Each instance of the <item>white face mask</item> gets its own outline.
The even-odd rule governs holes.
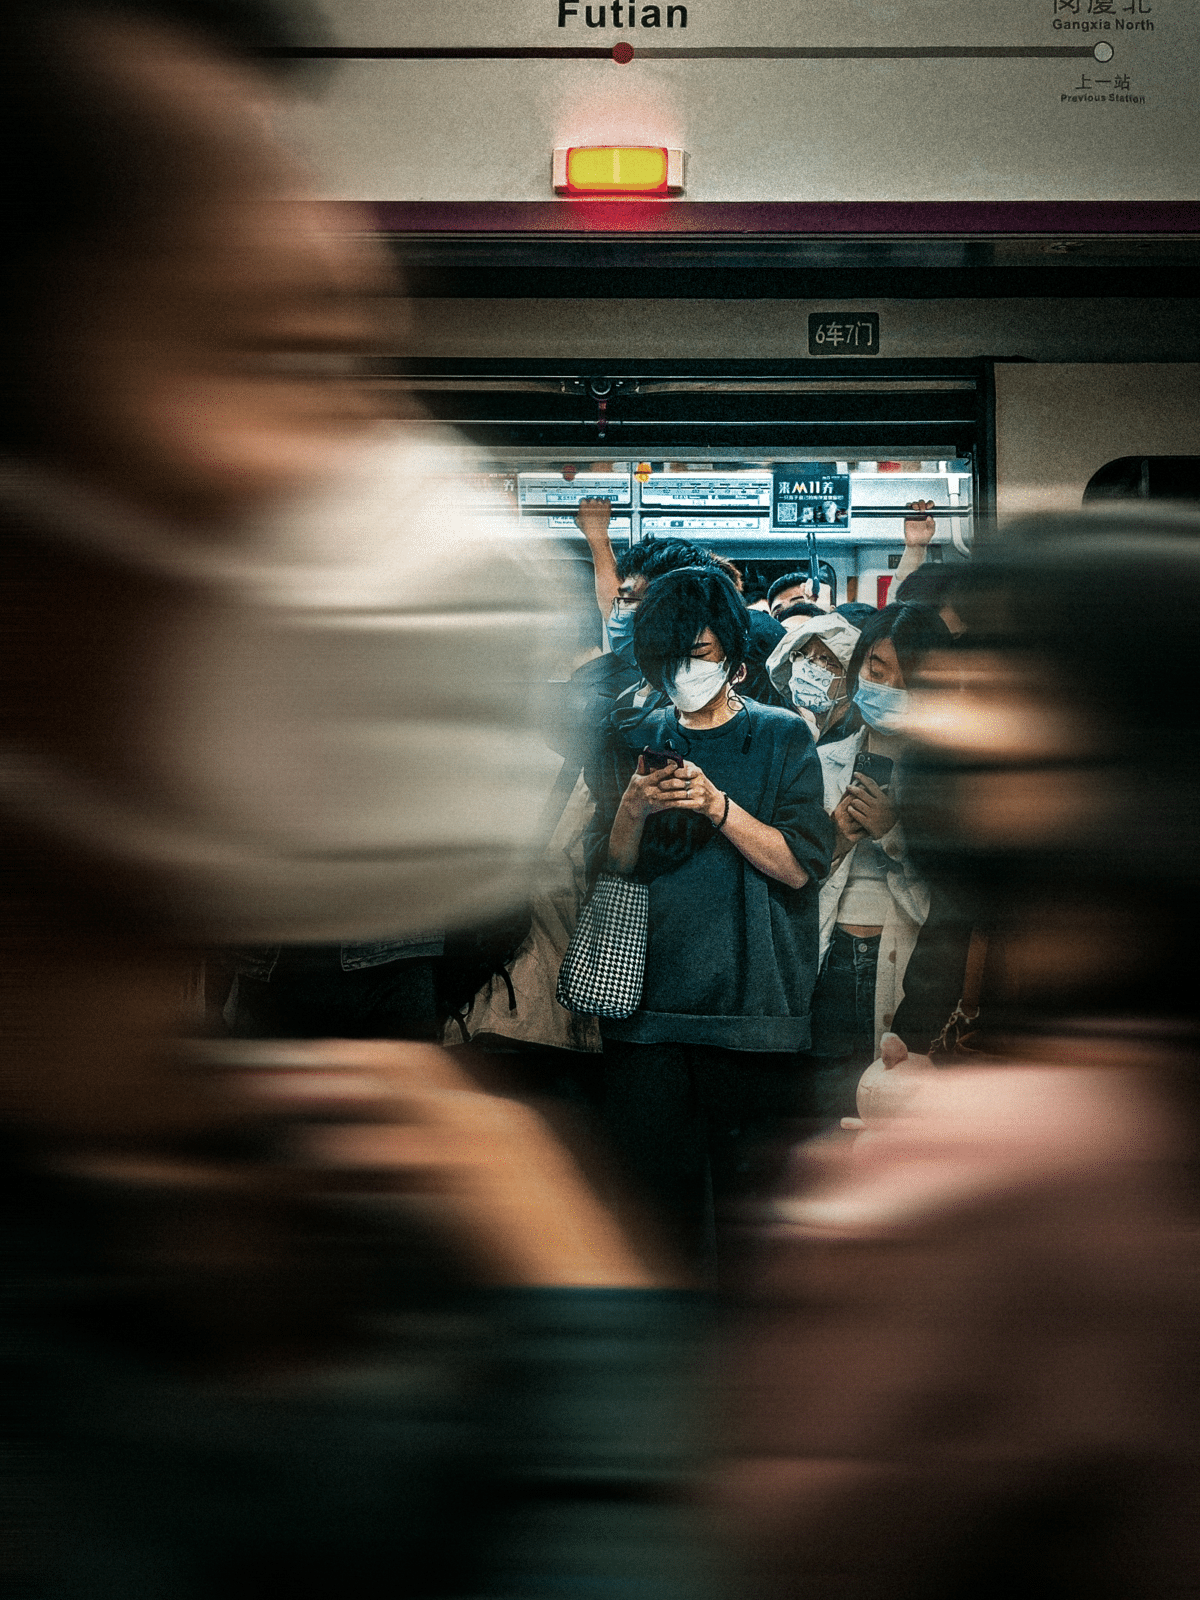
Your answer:
[[[793,660],[790,690],[794,705],[798,708],[817,714],[828,712],[840,697],[835,697],[832,692],[834,683],[843,681],[821,664],[809,658],[798,656]]]
[[[103,746],[71,741],[59,730],[108,716],[104,681],[79,672],[46,693],[50,709],[20,742],[8,731],[0,742],[0,805],[46,848],[198,943],[307,943],[378,939],[478,921],[529,897],[538,818],[559,766],[541,736],[537,689],[551,675],[546,640],[557,638],[551,575],[491,521],[457,509],[451,488],[474,465],[453,441],[412,443],[387,432],[306,494],[267,509],[218,540],[155,521],[45,474],[7,464],[0,478],[0,503],[29,534],[30,596],[17,615],[43,638],[70,637],[71,617],[55,596],[72,549],[120,577],[140,639],[136,692],[121,680],[121,717],[112,717]],[[115,640],[126,613],[113,602],[95,623]]]
[[[729,679],[729,667],[727,662],[712,662],[694,658],[685,661],[676,674],[664,676],[664,686],[668,695],[679,711],[686,714],[700,710],[714,699]]]

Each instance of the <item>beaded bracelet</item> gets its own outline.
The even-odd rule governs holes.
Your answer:
[[[720,831],[724,826],[728,818],[730,806],[730,797],[726,791],[723,814],[720,822],[715,825],[717,831]]]

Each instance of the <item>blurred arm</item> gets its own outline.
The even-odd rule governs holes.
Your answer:
[[[536,1112],[519,1102],[480,1090],[448,1053],[431,1046],[407,1043],[323,1041],[286,1045],[297,1057],[299,1070],[241,1071],[234,1075],[242,1095],[294,1128],[292,1142],[301,1182],[307,1169],[322,1187],[334,1173],[349,1191],[414,1199],[486,1284],[538,1288],[651,1288],[663,1278],[643,1261],[558,1138]]]

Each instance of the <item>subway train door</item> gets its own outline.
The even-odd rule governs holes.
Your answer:
[[[981,362],[905,363],[903,370],[806,370],[806,362],[736,371],[698,362],[596,371],[530,370],[530,363],[407,363],[387,380],[409,392],[430,416],[451,424],[474,442],[484,478],[561,561],[586,608],[591,594],[590,556],[572,517],[582,497],[606,497],[614,506],[610,531],[616,551],[650,537],[681,537],[736,562],[750,582],[766,583],[816,558],[836,600],[884,604],[904,547],[904,511],[913,499],[933,502],[936,531],[927,558],[935,562],[960,562],[969,556],[977,514],[991,502],[991,480],[986,373]]]

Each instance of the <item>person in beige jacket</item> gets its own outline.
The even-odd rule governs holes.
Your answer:
[[[949,634],[931,607],[888,606],[865,624],[846,669],[845,695],[861,713],[865,724],[852,736],[820,745],[826,805],[837,830],[834,864],[820,891],[821,968],[813,998],[813,1109],[824,1119],[853,1113],[855,1086],[863,1070],[878,1054],[880,1041],[902,999],[904,971],[928,911],[928,892],[908,862],[896,806],[896,766],[902,751],[907,679],[925,652],[951,642]]]

